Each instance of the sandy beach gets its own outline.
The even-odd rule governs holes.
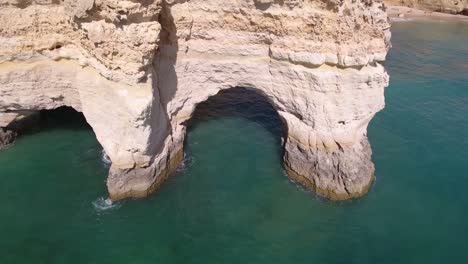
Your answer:
[[[429,20],[449,20],[468,21],[468,16],[451,14],[424,10],[402,6],[392,5],[388,5],[388,9],[387,12],[392,21],[396,21],[406,19]]]

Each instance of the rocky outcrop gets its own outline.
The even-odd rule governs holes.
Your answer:
[[[0,0],[0,111],[8,111],[50,109],[65,105],[82,111],[112,162],[107,183],[111,199],[145,196],[157,188],[174,169],[182,158],[186,128],[184,124],[191,116],[197,104],[224,89],[243,87],[257,91],[266,97],[282,117],[286,130],[284,163],[289,175],[320,194],[332,199],[347,199],[361,196],[367,191],[373,179],[371,152],[366,135],[367,126],[374,114],[384,107],[383,89],[389,83],[383,64],[389,45],[390,27],[381,1],[276,0],[250,0],[228,1],[218,0],[72,1],[34,1]]]
[[[12,143],[16,138],[18,134],[30,129],[38,123],[39,119],[39,112],[37,111],[22,110],[20,111],[6,112],[0,113],[0,148],[4,147]]]
[[[7,130],[3,128],[0,128],[0,149],[1,149],[10,144],[13,142],[16,136],[16,133],[10,130]]]
[[[385,0],[385,2],[391,5],[397,5],[410,7],[424,10],[440,12],[452,14],[457,14],[468,15],[468,0]]]

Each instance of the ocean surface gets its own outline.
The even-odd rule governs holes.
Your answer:
[[[125,201],[114,204],[106,202],[106,180],[108,165],[94,134],[80,114],[65,110],[45,113],[39,127],[18,139],[14,145],[0,153],[0,263],[201,263],[380,263],[468,263],[468,90],[468,22],[410,22],[393,23],[393,46],[386,65],[391,76],[391,85],[386,91],[386,107],[370,124],[369,133],[376,170],[376,181],[369,194],[358,200],[339,202],[327,201],[298,186],[286,177],[281,164],[281,123],[275,111],[261,98],[240,89],[229,91],[199,106],[196,115],[189,123],[185,160],[175,176],[170,178],[157,193],[146,199]]]

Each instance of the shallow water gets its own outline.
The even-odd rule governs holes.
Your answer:
[[[191,122],[186,146],[187,152],[183,168],[148,199],[127,201],[111,205],[106,200],[105,180],[108,166],[103,160],[101,149],[92,132],[79,115],[61,112],[47,115],[38,129],[18,139],[14,146],[0,153],[0,263],[468,263],[468,247],[465,241],[468,234],[468,137],[468,23],[433,22],[402,22],[393,24],[393,47],[386,62],[391,78],[391,85],[386,91],[387,108],[376,116],[369,128],[377,179],[369,194],[362,199],[345,202],[330,202],[320,198],[289,181],[281,167],[281,135],[280,122],[272,109],[258,98],[250,98],[242,103],[230,104],[227,95],[200,109],[196,119]]]

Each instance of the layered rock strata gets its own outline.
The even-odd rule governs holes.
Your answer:
[[[388,83],[388,77],[382,65],[389,47],[389,26],[382,1],[259,0],[224,1],[220,0],[70,1],[32,1],[0,0],[0,111],[8,111],[50,109],[66,105],[82,111],[112,162],[107,183],[110,197],[115,200],[132,197],[143,197],[154,191],[177,166],[183,156],[183,144],[186,131],[185,124],[199,103],[222,90],[237,87],[252,89],[264,95],[278,111],[286,128],[284,163],[289,175],[318,193],[332,199],[345,199],[358,197],[366,193],[373,179],[374,168],[371,159],[371,151],[366,135],[367,126],[374,114],[384,107],[384,88]]]

